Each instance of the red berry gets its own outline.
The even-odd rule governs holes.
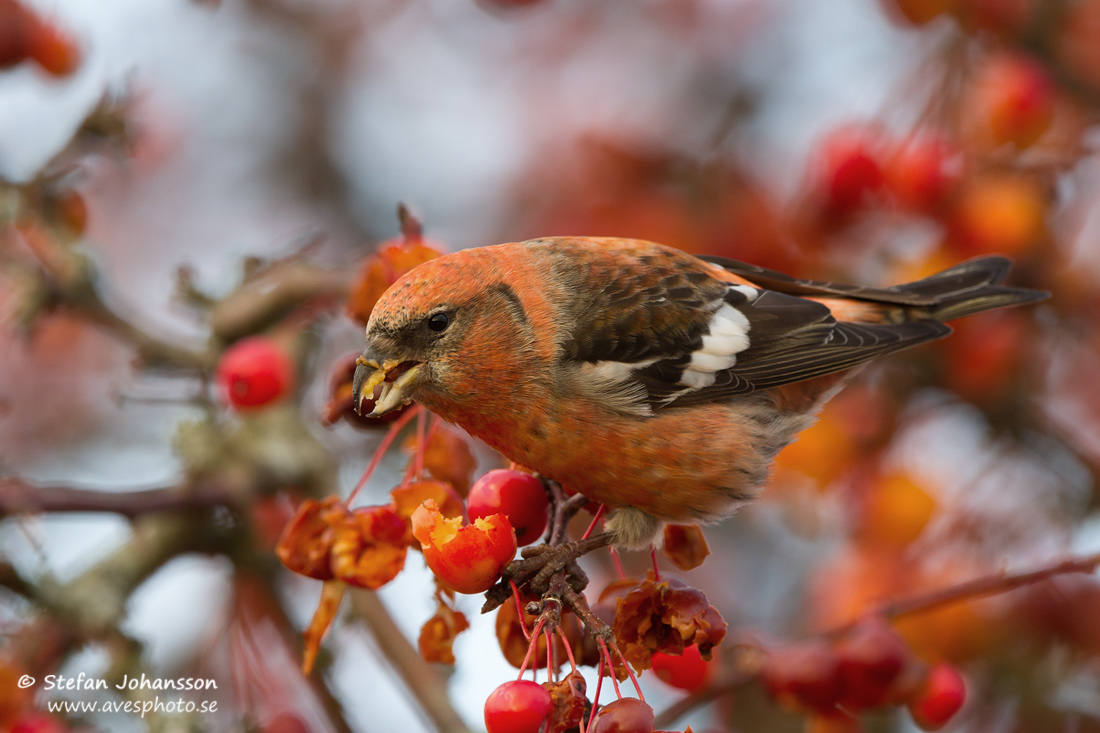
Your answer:
[[[81,60],[79,48],[73,38],[53,24],[46,21],[39,21],[30,40],[29,55],[41,68],[50,74],[58,77],[71,75],[78,69]]]
[[[505,515],[515,530],[518,546],[522,547],[535,542],[542,534],[546,527],[548,515],[548,500],[546,492],[538,478],[528,473],[507,469],[496,469],[488,472],[475,481],[468,496],[467,507],[471,521],[494,514],[500,513]]]
[[[466,526],[462,526],[462,517],[448,518],[443,515],[434,501],[430,499],[413,512],[411,520],[413,534],[421,544],[426,563],[440,581],[457,592],[471,594],[485,592],[498,580],[505,565],[514,558],[517,547],[514,533],[506,517],[500,513],[476,520]]]
[[[909,710],[916,723],[923,729],[929,731],[937,730],[942,727],[954,717],[964,704],[966,696],[966,686],[965,679],[956,667],[947,663],[939,663],[931,668],[924,690],[916,697],[908,703]]]
[[[290,712],[282,712],[267,722],[261,729],[261,733],[309,733],[310,728],[295,714]]]
[[[621,698],[605,706],[598,711],[588,733],[653,733],[655,716],[652,707],[646,703],[635,698]]]
[[[1048,71],[1041,63],[1026,55],[1011,53],[1006,53],[991,57],[977,75],[971,103],[974,120],[984,125],[984,132],[994,145],[1011,142],[1022,148],[1032,145],[1048,130],[1054,117],[1056,102],[1056,87]]]
[[[66,733],[69,729],[67,725],[58,718],[40,713],[30,713],[17,719],[8,730],[11,733]]]
[[[255,408],[266,405],[282,397],[292,389],[295,378],[295,366],[286,352],[270,339],[263,337],[250,337],[233,344],[222,356],[217,368],[217,381],[226,402],[239,409]]]
[[[884,704],[892,686],[904,668],[908,659],[908,647],[899,635],[883,619],[871,618],[860,623],[853,632],[838,645],[837,652],[842,688],[842,701],[849,706],[867,708]]]
[[[761,670],[762,679],[773,695],[781,702],[793,706],[825,711],[835,708],[841,689],[838,660],[831,646],[823,642],[810,642],[773,651],[765,661]]]
[[[933,212],[940,206],[960,177],[958,156],[950,144],[939,138],[929,135],[917,135],[905,142],[889,160],[885,171],[886,183],[899,206],[910,211],[923,212]]]
[[[550,715],[553,707],[550,695],[543,686],[528,680],[518,680],[502,684],[489,695],[484,707],[484,718],[488,733],[539,733],[543,725]]]
[[[844,218],[854,213],[870,195],[880,189],[883,183],[883,173],[880,161],[880,143],[877,131],[867,126],[851,126],[833,132],[821,143],[817,173],[817,193],[821,198],[825,215],[837,218]]]
[[[38,22],[37,18],[17,0],[0,0],[0,69],[10,68],[27,59],[31,52],[31,47]]]
[[[923,25],[950,11],[954,0],[883,0],[884,9],[893,17],[900,15],[902,19],[914,25]]]
[[[701,689],[706,683],[709,676],[710,667],[708,662],[703,660],[697,646],[692,645],[685,648],[682,655],[674,655],[658,652],[652,655],[652,668],[657,677],[670,686],[689,691],[695,691]]]

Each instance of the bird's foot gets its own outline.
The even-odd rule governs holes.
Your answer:
[[[577,593],[582,592],[588,583],[588,578],[577,562],[578,558],[594,550],[611,544],[613,537],[607,532],[577,541],[553,545],[544,544],[526,548],[522,552],[523,559],[513,561],[506,566],[500,581],[487,592],[482,612],[486,613],[495,609],[512,597],[512,585],[540,597],[550,589],[552,579],[560,573],[568,587]]]

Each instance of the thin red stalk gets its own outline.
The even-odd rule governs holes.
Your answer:
[[[427,420],[427,413],[422,411],[418,417],[417,432],[416,455],[413,462],[415,466],[415,475],[419,476],[423,473],[424,456],[427,446],[426,430]]]
[[[528,651],[522,664],[519,671],[518,679],[521,679],[526,669],[532,658],[533,654],[537,648],[537,643],[538,637],[542,630],[545,620],[541,618],[532,633]]]
[[[613,564],[620,579],[626,579],[626,574],[619,553],[615,547],[611,547],[609,550]]]
[[[559,635],[561,639],[571,666],[571,672],[577,672],[577,667],[570,643],[568,639],[560,627],[555,629],[555,632]]]
[[[624,666],[627,672],[629,677],[633,684],[640,700],[645,702],[645,698],[634,672],[617,645],[612,644],[612,647],[618,655]]]
[[[424,441],[425,446],[430,444],[440,424],[440,418],[433,414],[429,413],[428,420],[428,426]]]
[[[357,484],[344,504],[349,507],[367,482],[396,438],[401,429],[414,417],[422,412],[424,408],[419,405],[415,405],[394,422],[389,431],[382,441]]]
[[[424,456],[426,447],[435,431],[438,422],[434,419],[425,436],[424,424],[429,413],[423,411],[418,422],[418,434],[415,452],[406,469],[399,488],[405,488],[416,478],[423,476],[424,468]]]
[[[553,682],[555,668],[553,650],[553,640],[549,628],[543,628],[543,636],[547,645],[547,674],[548,682]]]
[[[531,634],[526,626],[525,617],[525,613],[523,609],[518,588],[514,580],[508,579],[513,591],[513,597],[515,601],[517,609],[517,613],[520,625],[526,640],[531,641]]]
[[[416,467],[415,459],[410,461],[403,475],[402,480],[398,488],[403,489],[410,485],[415,476],[419,475],[419,472]]]
[[[621,699],[622,697],[615,670],[613,660],[606,644],[603,639],[597,640],[601,650],[601,657],[606,657],[607,666],[610,672],[610,678],[612,682],[617,699]]]
[[[658,560],[656,548],[652,545],[650,547],[651,558],[654,572],[654,582],[660,582],[660,572],[658,564]]]
[[[605,512],[607,507],[603,504],[601,504],[588,528],[581,539],[583,540],[588,538],[595,528]]]
[[[606,661],[601,652],[599,666],[597,672],[597,678],[596,689],[594,694],[592,707],[586,728],[591,728],[597,710],[599,706],[599,702],[602,686]],[[614,674],[613,668],[611,673]]]

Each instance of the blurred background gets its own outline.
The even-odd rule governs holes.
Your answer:
[[[24,731],[412,731],[481,729],[484,698],[516,672],[499,652],[493,617],[480,617],[478,596],[456,600],[473,627],[454,642],[455,665],[426,665],[415,656],[419,630],[437,608],[430,574],[414,551],[399,577],[380,591],[356,591],[338,617],[311,677],[300,674],[301,636],[319,599],[320,582],[289,573],[275,560],[274,543],[301,498],[349,494],[387,429],[351,423],[340,394],[340,361],[361,349],[362,320],[382,288],[423,255],[414,222],[394,215],[402,201],[423,224],[426,248],[444,251],[555,234],[638,237],[819,279],[886,285],[922,277],[978,254],[1003,253],[1015,260],[1011,283],[1053,291],[1048,303],[966,319],[949,339],[876,363],[828,406],[817,425],[783,453],[765,497],[732,520],[704,530],[714,558],[681,577],[705,592],[736,634],[752,634],[766,648],[803,643],[885,601],[999,572],[1043,568],[1100,550],[1094,477],[1100,462],[1100,164],[1100,3],[1096,0],[35,0],[0,0],[0,729]],[[909,650],[928,665],[947,661],[967,677],[966,705],[947,727],[959,731],[1100,731],[1100,583],[1089,573],[1060,576],[982,600],[969,598],[894,620]],[[753,680],[667,725],[699,731],[916,731],[905,706],[875,706],[857,715],[822,715]],[[211,677],[219,688],[184,697],[219,702],[215,713],[50,713],[47,701],[145,699],[150,692],[18,689],[20,675],[84,674],[93,679]],[[248,409],[225,395],[225,358],[243,339],[257,336],[287,358],[279,400]],[[460,435],[444,452],[469,478],[503,461]],[[408,455],[390,451],[359,502],[386,503]],[[642,688],[660,713],[686,694],[645,675]],[[595,593],[616,576],[603,552],[589,562]],[[627,572],[644,575],[649,557],[626,555]],[[744,662],[719,649],[716,675]]]

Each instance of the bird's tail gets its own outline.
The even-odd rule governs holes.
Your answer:
[[[988,310],[1046,300],[1051,295],[1044,291],[1001,285],[1012,264],[1006,257],[993,255],[972,259],[926,278],[897,287],[897,291],[914,296],[925,304],[916,309],[920,316],[944,322],[975,314]]]

